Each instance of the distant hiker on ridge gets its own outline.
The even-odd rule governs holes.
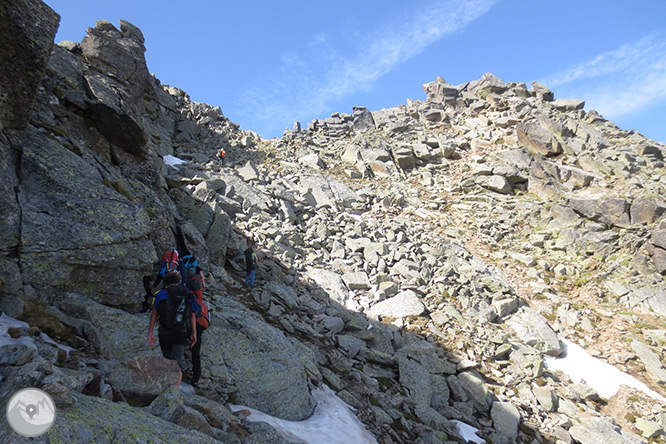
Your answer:
[[[247,248],[244,253],[245,257],[245,267],[246,271],[245,284],[246,287],[254,287],[256,274],[257,262],[257,256],[253,248],[255,246],[253,242],[250,242]]]
[[[217,151],[216,156],[217,157],[219,166],[222,167],[225,165],[225,159],[226,153],[224,149],[225,148],[221,148]]]
[[[184,368],[183,355],[187,345],[194,346],[197,341],[196,321],[192,301],[188,296],[189,292],[186,288],[180,285],[180,276],[177,272],[167,273],[164,279],[165,288],[156,293],[150,318],[148,336],[148,342],[151,347],[155,346],[156,342],[153,330],[156,322],[159,322],[158,334],[160,347],[164,357],[176,361],[183,372]],[[188,327],[191,333],[188,339]]]

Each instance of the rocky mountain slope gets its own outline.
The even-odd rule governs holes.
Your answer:
[[[5,403],[19,387],[39,387],[52,395],[59,409],[55,427],[33,442],[181,442],[286,443],[271,427],[231,414],[227,404],[242,404],[291,421],[307,418],[316,406],[310,390],[325,383],[349,404],[381,444],[463,442],[456,420],[472,425],[492,443],[665,442],[665,402],[628,387],[608,398],[544,364],[551,357],[566,354],[565,340],[644,382],[659,396],[666,396],[666,291],[665,146],[619,128],[577,100],[555,99],[546,86],[504,82],[490,74],[464,85],[450,85],[440,78],[424,86],[426,99],[375,112],[359,107],[287,132],[279,139],[265,140],[229,121],[219,108],[191,101],[184,90],[161,84],[146,68],[142,32],[130,23],[98,22],[81,42],[52,43],[60,18],[41,1],[11,0],[0,6],[0,125],[0,289],[0,397]],[[203,379],[195,393],[174,389],[180,373],[147,344],[144,282],[152,280],[159,253],[174,247],[198,255],[205,269],[214,321],[203,337]],[[259,244],[258,287],[245,290],[240,255],[250,238]],[[24,442],[3,422],[0,435],[6,442]],[[227,165],[220,169],[213,160],[216,148],[227,150]],[[163,156],[173,156],[186,162],[171,167]]]

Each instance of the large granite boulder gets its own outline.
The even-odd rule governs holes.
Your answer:
[[[151,350],[147,342],[146,330],[149,322],[147,313],[136,315],[92,301],[87,297],[72,293],[67,293],[56,298],[55,306],[58,310],[57,315],[60,321],[75,332],[78,336],[86,338],[100,357],[121,361],[135,357],[160,354],[159,347]]]
[[[633,201],[630,209],[631,221],[631,225],[649,224],[653,223],[666,213],[666,203],[662,201],[656,201],[641,197]]]
[[[309,416],[314,408],[314,401],[309,391],[306,374],[306,368],[316,368],[316,363],[279,330],[267,324],[253,313],[240,304],[227,299],[217,300],[221,305],[216,312],[212,326],[207,329],[202,344],[202,355],[206,358],[208,370],[204,369],[203,377],[209,377],[217,385],[221,385],[235,396],[236,402],[288,420],[302,420]],[[214,340],[206,338],[219,338]]]
[[[630,211],[630,205],[624,198],[608,198],[598,195],[591,195],[589,196],[576,197],[569,199],[568,205],[576,212],[588,218],[605,224],[609,226],[614,226],[627,228],[631,225],[629,213]]]
[[[435,81],[424,84],[423,88],[426,93],[428,102],[440,103],[453,101],[459,96],[459,89],[453,85],[448,85],[442,77],[438,77]]]
[[[135,406],[145,406],[149,404],[169,387],[174,386],[179,386],[182,376],[180,369],[175,360],[169,360],[159,356],[148,356],[150,357],[133,358],[122,363],[113,370],[108,379],[112,386],[123,394],[128,403]]]
[[[556,133],[561,133],[561,124],[544,117],[542,117],[519,124],[516,128],[519,141],[524,146],[532,153],[547,156],[555,156],[563,152],[562,144]]]
[[[375,123],[371,112],[364,107],[358,107],[354,106],[353,109],[353,120],[352,127],[353,131],[358,132],[364,132],[375,128]]]
[[[501,94],[508,90],[511,85],[503,82],[503,81],[491,73],[485,73],[480,80],[473,81],[468,83],[467,88],[470,92],[474,93],[479,97],[484,99],[491,94]]]
[[[393,297],[382,301],[372,306],[368,313],[368,317],[375,319],[379,317],[398,318],[409,316],[420,316],[426,309],[425,305],[421,301],[416,293],[410,290],[405,290]]]
[[[557,356],[562,353],[563,347],[559,340],[558,336],[543,316],[533,309],[524,307],[507,321],[507,324],[523,342],[549,355]]]

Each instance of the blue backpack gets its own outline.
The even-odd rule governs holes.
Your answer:
[[[182,257],[181,261],[183,268],[183,280],[187,283],[187,287],[193,291],[199,291],[202,287],[197,271],[198,263],[197,259],[191,255],[187,255]]]

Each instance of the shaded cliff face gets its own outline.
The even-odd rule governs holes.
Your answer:
[[[145,66],[143,35],[133,24],[98,22],[81,43],[50,44],[59,18],[40,2],[8,1],[0,9],[0,20],[18,32],[0,41],[0,54],[30,54],[19,62],[33,75],[23,77],[1,65],[0,204],[0,309],[30,324],[0,321],[2,400],[16,387],[40,386],[53,395],[61,412],[50,438],[68,440],[152,437],[168,442],[285,442],[274,431],[232,416],[223,402],[240,403],[286,419],[303,419],[313,411],[312,385],[329,384],[383,443],[436,443],[461,440],[455,420],[464,420],[494,442],[552,442],[553,435],[566,442],[639,442],[644,422],[666,428],[660,402],[636,392],[623,392],[606,402],[591,388],[545,369],[546,358],[563,354],[565,338],[584,345],[597,356],[637,376],[663,395],[663,359],[666,253],[664,146],[619,128],[593,111],[584,113],[582,100],[557,100],[544,84],[507,83],[490,74],[463,85],[450,85],[440,78],[424,86],[427,99],[373,112],[359,106],[267,142],[227,121],[220,109],[190,101],[185,91],[159,84]],[[144,298],[143,277],[154,276],[158,254],[173,247],[197,255],[206,273],[213,323],[204,335],[202,385],[210,399],[172,389],[149,370],[168,372],[144,341],[147,315],[138,312]],[[249,237],[259,243],[258,289],[243,289],[242,253]],[[227,166],[219,169],[212,156],[219,146],[227,150]],[[73,348],[68,355],[51,346],[40,331]],[[165,154],[185,161],[177,167],[165,164]],[[17,90],[29,100],[17,102]]]
[[[72,289],[110,306],[135,307],[143,300],[142,277],[152,274],[157,251],[174,246],[198,254],[207,265],[210,251],[205,239],[213,220],[195,228],[199,235],[187,237],[183,233],[194,232],[168,197],[169,188],[163,177],[165,167],[161,156],[198,143],[197,137],[214,134],[208,149],[227,144],[235,129],[217,110],[205,106],[195,110],[188,109],[189,101],[183,92],[172,88],[173,96],[147,72],[144,42],[140,29],[121,21],[120,31],[104,20],[91,28],[81,44],[66,43],[62,47],[51,44],[57,25],[57,15],[39,10],[39,22],[51,31],[49,39],[31,47],[29,72],[41,73],[40,83],[7,71],[3,89],[9,91],[28,90],[36,99],[29,125],[16,129],[7,121],[2,138],[3,201],[8,211],[3,211],[2,262],[6,270],[3,290],[4,294],[20,294],[26,291],[48,298],[51,293]],[[202,126],[193,136],[182,128],[196,125],[193,110],[210,114],[208,127]],[[15,110],[32,102],[7,93],[3,109]],[[20,52],[21,32],[6,41],[5,53]],[[228,242],[230,234],[228,219],[215,219],[217,232]],[[223,263],[226,249],[219,240],[211,242],[215,260]],[[5,7],[9,22],[20,4]],[[188,206],[187,196],[178,200]]]

